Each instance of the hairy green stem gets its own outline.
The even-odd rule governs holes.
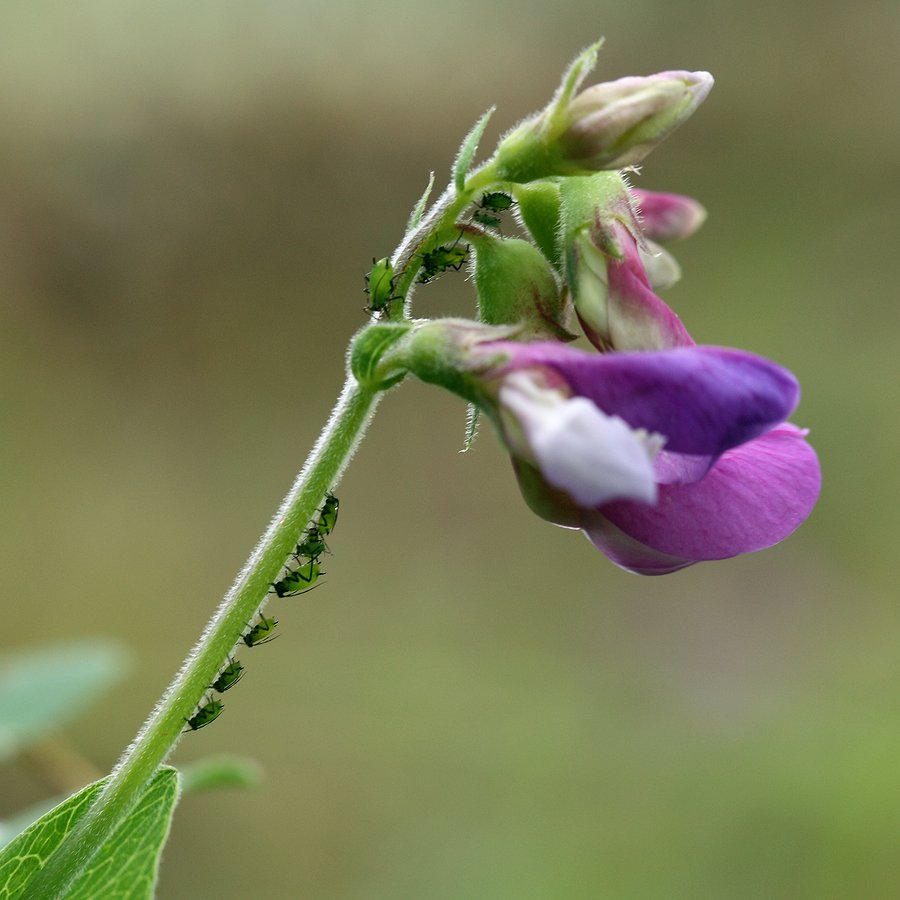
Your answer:
[[[188,721],[253,618],[265,604],[270,587],[303,531],[314,517],[326,493],[335,486],[363,434],[380,396],[378,387],[360,385],[351,374],[323,432],[279,510],[179,672],[132,744],[126,751],[86,817],[69,834],[29,885],[24,897],[39,900],[60,897],[134,806],[148,782],[176,745]],[[495,168],[490,161],[470,175],[462,192],[457,192],[451,184],[416,228],[405,237],[391,259],[398,273],[397,289],[406,299],[404,314],[409,316],[409,295],[422,261],[417,253],[430,240],[440,241],[454,228],[457,217],[478,193],[496,182]]]
[[[185,729],[186,724],[246,628],[268,598],[269,589],[307,524],[313,519],[326,493],[337,484],[373,414],[379,395],[374,389],[360,386],[350,375],[329,421],[277,513],[181,669],[133,743],[128,748],[88,814],[68,836],[29,885],[25,897],[45,900],[63,896],[67,887],[127,815],[160,765],[166,760]]]
[[[417,273],[421,267],[421,260],[416,254],[429,240],[436,239],[439,243],[443,232],[453,226],[460,212],[471,203],[478,192],[486,190],[496,182],[496,174],[493,164],[488,162],[469,176],[463,191],[458,193],[452,184],[448,186],[416,228],[408,233],[395,252],[391,261],[397,275],[395,291],[406,299],[404,312],[408,317],[410,310],[411,289]]]

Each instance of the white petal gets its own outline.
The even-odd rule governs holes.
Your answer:
[[[533,461],[549,483],[567,492],[581,505],[592,508],[617,499],[634,499],[653,504],[657,498],[652,459],[661,444],[661,437],[634,431],[619,417],[607,415],[584,397],[566,398],[558,392],[540,388],[532,381],[511,377],[500,391],[501,402],[517,421],[530,450]]]
[[[644,266],[651,285],[654,290],[662,290],[674,285],[681,277],[681,269],[676,259],[665,249],[658,244],[645,238],[642,245],[638,245],[639,257]]]
[[[579,317],[586,328],[601,336],[609,336],[609,296],[607,259],[593,244],[585,230],[578,238],[579,264],[575,269],[577,281],[575,296],[575,304]]]

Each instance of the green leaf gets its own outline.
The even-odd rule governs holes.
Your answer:
[[[424,214],[427,203],[434,185],[435,175],[433,171],[430,174],[429,180],[425,190],[410,215],[406,230],[407,234],[413,231],[420,223]]]
[[[209,757],[181,766],[182,788],[184,794],[225,787],[256,787],[262,782],[263,776],[261,767],[255,760],[236,756],[223,755]]]
[[[229,787],[254,788],[263,782],[263,771],[255,760],[239,756],[219,755],[204,758],[180,767],[182,794]],[[44,815],[66,799],[63,794],[33,804],[0,821],[0,849]]]
[[[18,811],[0,822],[0,850],[7,844],[42,816],[58,805],[67,798],[63,795],[56,795],[51,798],[47,798]]]
[[[105,779],[92,784],[73,795],[41,818],[9,843],[0,854],[0,896],[5,900],[12,900],[23,893],[32,877],[56,849],[66,835],[83,816],[103,786]]]
[[[178,798],[179,776],[175,769],[166,766],[157,773],[144,791],[137,805],[99,850],[65,893],[66,900],[145,900],[153,897],[161,851],[168,836],[173,811]],[[105,783],[105,778],[86,787],[49,812],[7,845],[0,854],[0,899],[12,900],[24,894],[35,875],[86,813]]]
[[[127,655],[118,643],[100,639],[43,646],[39,648],[6,655],[0,661],[0,760],[12,756],[22,748],[37,741],[47,732],[60,727],[76,717],[103,692],[121,678],[127,666]]]
[[[588,74],[596,67],[598,52],[605,40],[601,38],[586,48],[572,61],[564,74],[560,87],[555,98],[554,115],[562,111],[572,98]]]
[[[459,194],[464,190],[465,182],[472,160],[487,124],[496,107],[491,107],[478,120],[467,135],[460,148],[453,167],[453,179],[456,190]]]
[[[89,900],[100,897],[110,900],[137,900],[154,896],[161,852],[169,834],[172,817],[179,793],[179,775],[175,769],[166,766],[158,772],[144,791],[137,805],[80,875],[66,896],[66,900]]]

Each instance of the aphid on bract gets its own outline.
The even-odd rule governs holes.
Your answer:
[[[196,731],[212,723],[220,715],[224,708],[223,701],[212,699],[198,709],[194,716],[186,720],[190,730]]]
[[[304,593],[315,585],[321,575],[326,574],[320,571],[319,563],[314,560],[310,560],[297,568],[289,572],[279,581],[273,583],[273,589],[279,598],[289,597]]]
[[[402,297],[394,295],[394,279],[393,268],[389,258],[385,258],[376,261],[373,257],[373,266],[370,272],[366,277],[366,291],[369,295],[369,305],[366,310],[373,314],[378,313],[388,308],[393,300],[402,300]]]
[[[448,269],[459,271],[468,255],[468,245],[460,247],[457,242],[451,245],[442,245],[421,255],[422,261],[422,271],[419,279],[420,283],[427,283]]]
[[[255,625],[246,633],[242,635],[242,639],[247,646],[251,648],[268,642],[279,636],[273,633],[278,624],[277,620],[266,617],[260,612],[260,621]]]
[[[312,525],[307,530],[302,541],[297,544],[294,554],[294,558],[299,560],[303,558],[311,560],[318,560],[322,554],[329,551],[318,525]]]
[[[316,526],[323,536],[327,536],[333,531],[338,517],[339,507],[339,500],[336,496],[329,492],[326,496],[324,503],[319,512]]]
[[[504,212],[509,210],[515,202],[512,197],[504,192],[497,191],[483,194],[480,202],[477,207],[482,210],[488,210],[492,212]]]
[[[481,210],[476,210],[472,216],[472,220],[486,227],[491,228],[500,229],[501,225],[501,220],[499,216],[492,215]]]
[[[245,670],[242,664],[237,660],[231,659],[228,664],[219,674],[216,680],[212,683],[211,687],[219,693],[224,693],[240,681],[244,674]]]

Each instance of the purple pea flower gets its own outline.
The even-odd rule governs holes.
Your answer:
[[[476,355],[489,351],[494,365],[483,374],[483,405],[493,415],[510,450],[523,495],[535,513],[559,525],[583,529],[594,544],[621,567],[642,574],[664,574],[703,560],[721,559],[771,546],[791,534],[808,516],[820,491],[819,463],[802,430],[784,422],[799,399],[799,387],[790,372],[759,356],[732,349],[694,346],[660,351],[595,355],[553,343],[480,343]]]

